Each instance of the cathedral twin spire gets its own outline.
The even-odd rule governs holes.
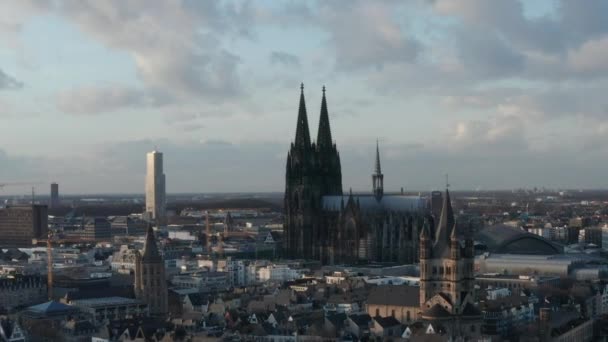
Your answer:
[[[304,86],[302,82],[300,88],[301,90],[297,125],[296,132],[295,145],[302,147],[306,146],[307,147],[311,145],[311,141],[310,137],[304,93]],[[319,125],[317,140],[317,145],[321,148],[333,147],[333,142],[332,138],[326,99],[325,92],[325,86],[323,86],[323,92]]]

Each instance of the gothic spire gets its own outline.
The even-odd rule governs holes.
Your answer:
[[[146,240],[144,244],[144,249],[142,257],[142,261],[147,262],[159,262],[162,260],[156,241],[153,228],[151,224],[150,224],[147,231]]]
[[[381,172],[380,158],[379,151],[378,141],[377,140],[376,153],[375,170],[372,175],[373,187],[373,191],[374,195],[379,202],[382,199],[383,193],[383,175]]]
[[[317,140],[317,144],[319,148],[330,147],[332,146],[332,139],[328,112],[326,99],[325,92],[325,86],[323,86],[322,91],[323,93],[322,97],[321,110],[319,124]]]
[[[301,89],[299,108],[296,133],[295,144],[296,146],[301,147],[305,146],[306,148],[310,147],[311,142],[310,139],[309,128],[308,124],[306,108],[304,95],[303,91],[304,87],[303,82],[300,87]]]
[[[449,243],[451,230],[450,230],[454,228],[455,222],[454,216],[449,193],[449,191],[446,187],[445,195],[443,199],[441,214],[436,230],[435,236],[434,249],[445,247],[448,242]]]
[[[375,170],[375,174],[380,175],[378,174],[382,174],[381,169],[380,157],[379,150],[379,144],[377,139],[376,144],[376,153]]]

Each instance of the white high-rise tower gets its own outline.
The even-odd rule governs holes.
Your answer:
[[[165,184],[165,175],[163,172],[163,153],[156,151],[147,153],[147,171],[145,184],[146,204],[146,212],[148,213],[148,217],[155,220],[160,221],[165,218],[166,201]]]

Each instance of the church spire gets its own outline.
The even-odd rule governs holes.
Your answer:
[[[162,262],[162,260],[156,241],[153,228],[151,224],[150,224],[147,231],[146,240],[144,244],[144,248],[142,257],[142,261],[147,262]]]
[[[455,225],[455,221],[449,193],[449,191],[446,187],[445,195],[443,199],[441,214],[436,230],[435,236],[434,249],[438,249],[443,248],[449,243],[450,239],[450,234]]]
[[[301,90],[299,108],[297,123],[296,136],[295,141],[295,145],[300,147],[305,146],[306,148],[310,147],[311,142],[310,139],[309,128],[308,124],[306,108],[304,95],[303,91],[304,87],[303,83],[301,83]]]
[[[317,144],[319,148],[331,147],[333,142],[332,139],[327,106],[325,91],[325,86],[323,86],[322,90],[323,94],[322,97],[321,110],[319,124],[317,140]]]
[[[380,157],[379,148],[379,144],[377,139],[376,144],[376,153],[375,170],[375,174],[382,174],[381,169]]]
[[[374,195],[379,202],[383,195],[383,175],[381,171],[379,148],[378,140],[377,139],[376,149],[376,153],[375,170],[372,176],[373,186],[373,191]]]

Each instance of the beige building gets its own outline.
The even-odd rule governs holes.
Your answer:
[[[145,183],[146,211],[150,219],[157,220],[161,220],[165,218],[166,201],[165,175],[163,171],[163,153],[156,151],[148,152],[146,160],[147,170]]]
[[[383,285],[372,288],[367,300],[367,313],[372,317],[393,317],[403,324],[409,324],[418,320],[420,311],[419,294],[420,290],[418,286],[402,285]]]

